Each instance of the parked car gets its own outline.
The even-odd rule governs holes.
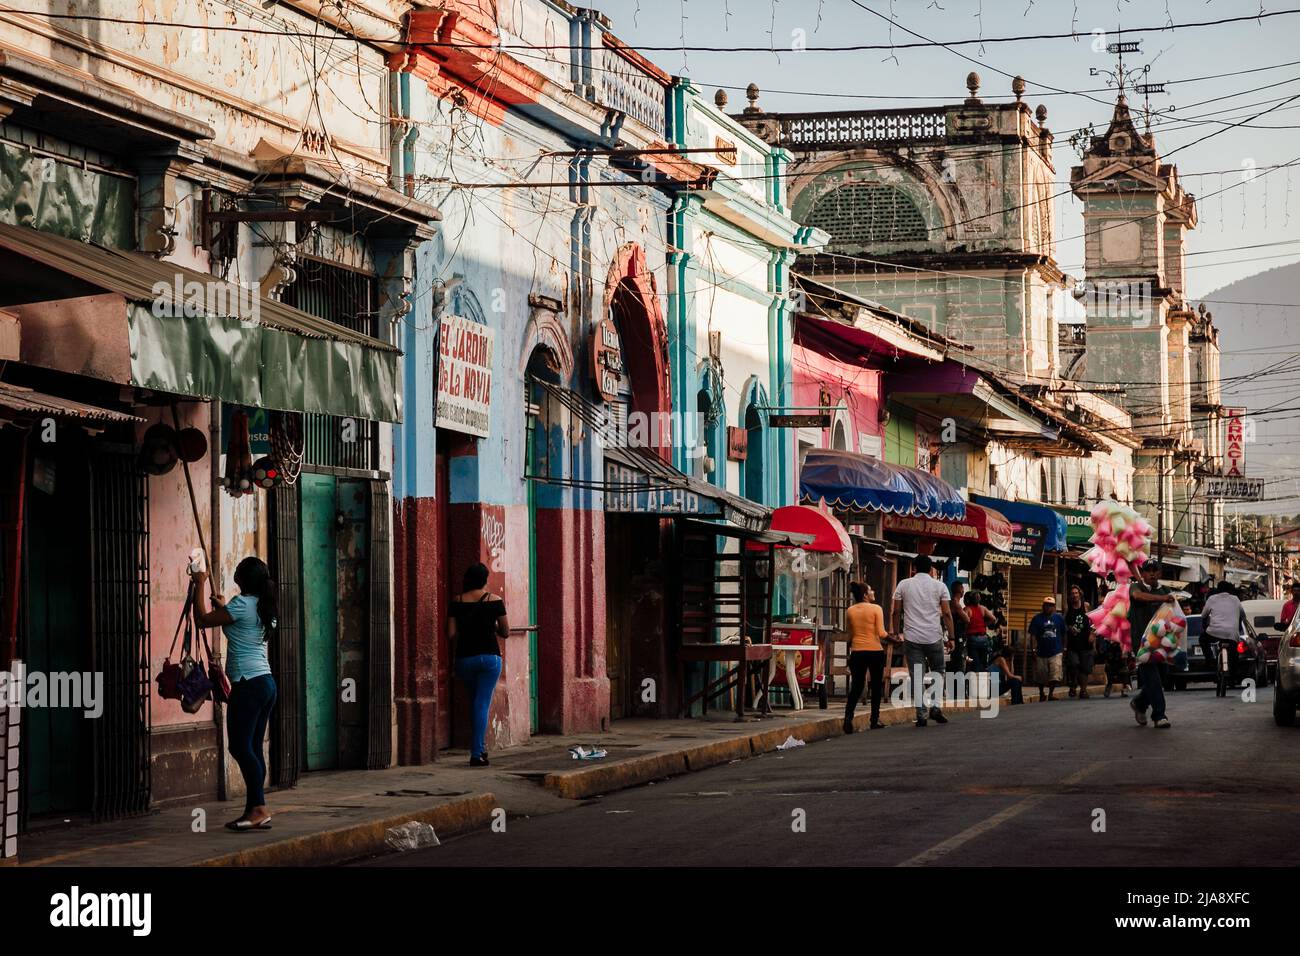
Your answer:
[[[1274,626],[1279,619],[1285,602],[1280,600],[1266,599],[1254,599],[1243,602],[1243,608],[1247,616],[1247,620],[1251,623],[1265,649],[1265,656],[1274,675],[1277,673],[1278,652],[1281,635]]]
[[[1281,632],[1279,645],[1273,713],[1276,724],[1280,726],[1292,726],[1296,723],[1297,709],[1300,704],[1300,613],[1296,613],[1288,625],[1275,624],[1274,629]]]
[[[1206,660],[1201,645],[1203,626],[1202,616],[1198,614],[1186,616],[1187,625],[1167,681],[1167,686],[1183,691],[1189,683],[1215,681],[1217,677],[1217,660]],[[1262,643],[1248,619],[1242,624],[1236,649],[1234,670],[1231,676],[1231,685],[1241,685],[1247,677],[1253,679],[1257,687],[1268,686],[1268,666]]]

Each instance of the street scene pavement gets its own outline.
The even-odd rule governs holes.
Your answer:
[[[1137,725],[1125,697],[1072,699],[1001,709],[995,718],[981,719],[969,714],[921,729],[907,723],[760,756],[596,799],[534,819],[507,818],[505,833],[483,827],[435,847],[371,859],[368,866],[1137,866],[1293,866],[1300,862],[1300,762],[1295,758],[1300,739],[1294,728],[1278,728],[1271,719],[1271,689],[1245,704],[1239,691],[1218,699],[1209,687],[1169,694],[1170,730]]]

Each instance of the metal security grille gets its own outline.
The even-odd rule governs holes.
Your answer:
[[[391,524],[391,497],[386,480],[370,481],[369,618],[368,678],[369,682],[367,764],[368,769],[379,769],[389,766],[392,758],[391,627],[390,588]]]
[[[149,633],[150,629],[148,482],[129,450],[98,449],[90,461],[92,670],[104,675],[103,715],[93,722],[92,739],[93,765],[92,815],[97,822],[148,812],[151,786]]]
[[[821,228],[830,233],[835,246],[859,246],[883,243],[927,241],[929,234],[925,221],[911,199],[901,189],[881,184],[858,183],[837,187],[818,199],[809,215],[807,224]]]
[[[287,305],[355,331],[386,340],[393,336],[379,327],[379,283],[374,275],[310,257],[300,256],[295,266],[296,278],[284,291],[282,299]],[[305,414],[304,419],[305,463],[318,465],[373,470],[378,469],[378,424],[372,421],[321,414]]]
[[[270,647],[272,669],[279,691],[271,728],[271,781],[277,788],[296,785],[302,766],[300,747],[300,703],[299,674],[301,649],[300,548],[300,488],[295,484],[276,487],[270,493],[271,572],[278,588],[280,614],[275,636]]]

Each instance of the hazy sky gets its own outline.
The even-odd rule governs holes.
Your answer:
[[[1101,0],[894,0],[865,0],[861,5],[898,21],[895,27],[846,0],[589,0],[612,19],[615,33],[634,46],[674,47],[646,54],[668,72],[691,77],[709,93],[727,84],[733,113],[746,105],[742,87],[754,81],[764,90],[759,105],[772,110],[799,111],[877,108],[958,102],[966,96],[965,77],[973,69],[982,76],[981,97],[1011,101],[1009,73],[1026,77],[1028,103],[1049,107],[1048,125],[1056,134],[1054,157],[1057,173],[1058,263],[1069,272],[1082,276],[1081,206],[1068,194],[1069,171],[1078,158],[1068,142],[1071,132],[1090,123],[1100,133],[1109,122],[1114,96],[1103,76],[1089,76],[1090,68],[1115,69],[1115,56],[1094,52],[1092,31],[1219,19],[1258,12],[1256,0]],[[1158,150],[1178,166],[1186,188],[1199,197],[1199,226],[1190,239],[1188,294],[1198,296],[1258,271],[1300,259],[1300,242],[1245,250],[1239,247],[1300,238],[1300,164],[1263,175],[1269,166],[1300,158],[1300,18],[1300,14],[1243,23],[1129,35],[1142,41],[1142,52],[1125,58],[1130,69],[1150,64],[1150,80],[1168,82],[1168,93],[1151,96]],[[1078,32],[1080,38],[890,51],[830,52],[790,49],[802,30],[808,47],[919,41],[902,26],[937,41]],[[764,46],[780,52],[680,52],[682,46]],[[1270,107],[1278,108],[1240,128],[1226,126]],[[1245,70],[1256,72],[1200,79]]]
[[[972,69],[980,74],[982,99],[1011,101],[1011,75],[1026,78],[1026,102],[1048,106],[1048,126],[1055,134],[1057,262],[1067,273],[1083,276],[1082,207],[1068,192],[1070,170],[1079,157],[1069,143],[1071,133],[1090,124],[1099,134],[1108,126],[1116,93],[1105,76],[1090,76],[1090,69],[1115,70],[1115,55],[1094,51],[1094,30],[1108,31],[1104,41],[1116,40],[1118,28],[1153,27],[1252,15],[1263,7],[1257,0],[926,0],[756,0],[588,0],[612,19],[615,32],[669,72],[691,77],[711,97],[718,86],[728,86],[729,112],[745,107],[744,86],[754,81],[763,89],[759,105],[774,112],[881,108],[961,102],[966,96],[965,78]],[[1148,65],[1147,81],[1167,83],[1167,93],[1150,96],[1157,150],[1178,168],[1185,188],[1198,197],[1199,227],[1189,235],[1187,293],[1194,300],[1239,279],[1300,259],[1300,43],[1300,13],[1232,24],[1129,34],[1124,39],[1141,41],[1141,52],[1124,57],[1131,72]],[[1270,503],[1247,509],[1290,514],[1300,506],[1296,464],[1300,446],[1295,421],[1269,418],[1248,456],[1247,473],[1268,478]],[[808,48],[918,42],[908,31],[939,41],[1078,32],[1080,37],[911,49],[841,52],[791,49],[801,37]],[[1292,373],[1273,376],[1231,401],[1256,407],[1277,402],[1292,385],[1300,405],[1300,384]],[[1286,333],[1299,325],[1300,307],[1268,310]],[[1265,351],[1275,343],[1220,341],[1224,350]],[[681,52],[682,47],[763,47],[763,52]],[[1294,290],[1283,302],[1300,302],[1300,290]],[[1294,167],[1269,172],[1269,167],[1294,161]],[[1141,108],[1142,97],[1129,95],[1131,107]],[[1209,300],[1211,310],[1229,308]]]

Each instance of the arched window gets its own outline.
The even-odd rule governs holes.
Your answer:
[[[751,403],[745,412],[744,425],[748,433],[747,446],[747,455],[742,468],[743,483],[742,492],[744,496],[758,502],[766,503],[765,446],[765,429],[762,415],[757,406]]]
[[[929,231],[923,217],[910,197],[899,187],[876,183],[850,183],[830,190],[815,200],[805,224],[826,230],[832,237],[831,247],[859,248],[872,245],[906,242],[923,242],[929,240]]]
[[[835,450],[848,450],[847,437],[843,421],[836,421],[834,426],[832,438],[831,448]]]

